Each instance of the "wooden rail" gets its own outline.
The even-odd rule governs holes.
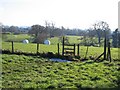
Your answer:
[[[67,54],[74,55],[75,57],[76,53],[76,45],[78,47],[77,50],[77,54],[79,57],[79,43],[78,45],[72,44],[65,44],[64,42],[64,38],[63,36],[62,49],[62,56],[67,55]],[[58,49],[59,51],[59,48]]]

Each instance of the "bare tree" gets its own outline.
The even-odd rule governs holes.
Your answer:
[[[55,23],[51,22],[50,24],[48,21],[45,21],[45,25],[46,29],[49,34],[50,39],[51,38],[54,30],[55,30]]]
[[[98,37],[98,44],[101,45],[101,38],[105,36],[106,34],[107,36],[108,37],[110,33],[110,29],[108,24],[106,22],[102,21],[101,21],[97,23],[96,22],[93,26],[93,28],[96,32]]]
[[[39,36],[38,34],[35,40],[35,42],[39,43],[43,43],[46,38],[47,40],[47,36],[48,37],[46,33],[42,32],[44,33],[39,33]]]
[[[89,39],[90,43],[89,41],[90,45],[94,45],[95,44],[94,39],[96,32],[95,34],[96,31],[91,28],[90,28],[86,31],[88,31],[88,36],[90,40]]]
[[[62,25],[61,28],[61,33],[63,37],[64,35],[64,33],[65,29]]]
[[[120,38],[119,40],[119,34],[120,34],[118,30],[118,27],[112,34],[112,43],[113,47],[116,47],[114,48],[118,47],[119,42]]]
[[[2,33],[3,24],[0,22],[0,33]]]
[[[14,34],[19,32],[19,28],[16,26],[10,26],[9,30],[11,33],[15,33]]]
[[[29,34],[35,34],[35,38],[36,37],[40,34],[39,33],[45,32],[45,27],[40,25],[34,25],[31,27],[31,31],[30,29]]]
[[[44,43],[43,42],[46,38],[47,40],[47,35],[48,37],[47,33],[48,35],[46,28],[44,26],[38,25],[34,25],[31,27],[31,31],[30,29],[29,34],[34,34],[35,36],[35,38],[34,42]]]
[[[52,34],[55,29],[55,23],[52,22],[51,25],[50,36],[51,39],[52,35]]]

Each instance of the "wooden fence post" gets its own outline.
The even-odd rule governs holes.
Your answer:
[[[60,54],[59,51],[59,43],[57,44],[58,48],[58,56]]]
[[[77,45],[78,47],[77,54],[79,57],[79,44]]]
[[[104,52],[99,56],[95,59],[95,61],[101,57],[102,56],[104,56],[104,60],[106,60],[106,33],[104,29]]]
[[[39,43],[37,43],[37,55],[39,52]]]
[[[105,35],[104,46],[104,60],[106,60],[106,37]]]
[[[63,36],[62,48],[62,56],[64,56],[64,38]]]
[[[75,55],[75,43],[74,45],[74,57]]]
[[[14,42],[12,40],[12,53],[14,53]]]
[[[87,48],[85,56],[85,60],[86,59],[88,52],[88,45]]]
[[[110,42],[108,42],[108,50],[107,54],[107,58],[111,63],[111,55],[110,46]]]

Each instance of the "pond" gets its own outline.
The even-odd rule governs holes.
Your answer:
[[[72,62],[68,60],[63,60],[59,58],[51,58],[50,61],[61,62]]]

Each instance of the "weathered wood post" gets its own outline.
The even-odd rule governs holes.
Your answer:
[[[62,56],[64,56],[64,38],[63,36],[62,48]]]
[[[78,47],[77,54],[79,57],[79,44],[77,45]]]
[[[12,40],[12,53],[14,53],[14,42]]]
[[[75,43],[74,45],[74,57],[75,55]]]
[[[104,43],[104,60],[106,60],[106,32],[104,31],[105,36]]]
[[[107,58],[111,63],[111,55],[110,46],[110,42],[108,42],[108,50],[107,54]]]
[[[37,43],[37,55],[39,52],[39,43]]]
[[[87,48],[85,56],[85,60],[86,59],[88,52],[88,45]]]
[[[95,61],[101,57],[102,56],[104,56],[103,60],[106,60],[106,41],[107,43],[106,31],[104,29],[104,52],[99,56],[95,59]]]
[[[58,55],[60,55],[59,50],[59,43],[57,44],[58,48]]]

